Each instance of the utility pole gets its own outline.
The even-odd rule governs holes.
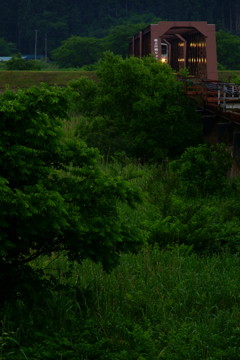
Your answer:
[[[35,56],[34,57],[36,61],[37,58],[37,43],[38,31],[39,30],[35,29]]]
[[[45,60],[47,63],[47,39],[48,41],[47,37],[47,33],[45,33]]]

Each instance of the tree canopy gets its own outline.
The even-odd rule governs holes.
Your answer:
[[[209,0],[187,0],[183,1],[175,0],[165,0],[160,2],[156,0],[144,1],[129,0],[123,1],[103,0],[105,1],[94,0],[90,2],[85,0],[80,1],[74,0],[70,1],[64,0],[44,0],[40,2],[36,0],[10,0],[1,4],[0,23],[0,37],[2,37],[8,42],[15,43],[19,52],[24,53],[34,53],[36,29],[37,31],[37,45],[38,53],[44,53],[47,39],[47,47],[49,52],[60,46],[61,42],[72,36],[91,37],[103,38],[108,35],[110,29],[117,25],[146,22],[153,23],[155,17],[171,21],[206,21],[217,24],[218,29],[222,29],[236,34],[240,34],[240,5],[239,1]],[[0,54],[3,56],[7,54]]]
[[[221,31],[217,32],[217,49],[218,61],[222,66],[223,64],[226,68],[233,69],[240,69],[240,37],[232,34],[228,32],[225,32],[221,30]]]
[[[108,35],[100,39],[96,37],[88,37],[72,36],[62,42],[61,46],[60,46],[51,52],[52,59],[61,67],[79,67],[95,63],[102,57],[105,51],[111,51],[115,54],[121,55],[124,57],[128,56],[129,39],[135,34],[148,25],[148,23],[140,22],[138,23],[122,23],[124,24],[114,26],[109,30]],[[240,44],[240,37],[225,31],[221,30],[216,33],[217,47],[217,55],[219,64],[225,68],[230,69],[234,69],[236,70],[240,68],[239,50]],[[156,22],[160,21],[156,19]],[[234,48],[237,51],[233,51]]]
[[[14,52],[15,54],[16,48],[15,50],[15,45],[11,43],[8,43],[4,38],[0,38],[0,54],[3,56],[8,56],[13,54]]]
[[[71,82],[71,87],[75,89],[77,95],[75,100],[78,110],[83,116],[79,129],[79,136],[84,138],[90,146],[97,146],[105,156],[120,151],[124,151],[130,156],[144,160],[153,159],[157,161],[161,160],[168,156],[174,157],[180,154],[187,146],[198,144],[201,140],[201,131],[199,122],[192,103],[183,94],[181,83],[177,81],[170,67],[157,61],[152,56],[141,59],[133,57],[125,59],[108,52],[98,65],[98,82],[85,79]]]
[[[53,51],[52,54],[53,59],[62,67],[80,67],[84,65],[88,65],[97,62],[103,51],[103,43],[100,39],[88,37],[83,37],[73,36],[63,41],[61,46]]]
[[[50,254],[54,251],[65,251],[71,259],[81,261],[86,258],[102,262],[106,269],[116,264],[119,251],[131,251],[141,241],[136,239],[134,229],[132,229],[119,218],[117,205],[118,201],[123,201],[131,205],[139,199],[138,191],[119,178],[113,178],[104,174],[98,166],[99,156],[97,150],[88,147],[81,141],[74,138],[70,139],[65,136],[63,130],[63,120],[67,118],[68,98],[66,92],[60,89],[53,89],[43,86],[15,93],[8,91],[0,97],[1,130],[0,147],[0,209],[0,225],[1,229],[0,240],[0,272],[1,284],[5,284],[5,293],[1,296],[7,296],[18,282],[19,278],[17,274],[21,274],[26,264],[41,255]]]

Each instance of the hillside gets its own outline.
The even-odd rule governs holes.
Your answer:
[[[101,38],[107,35],[111,27],[125,23],[153,22],[155,18],[166,20],[175,20],[204,21],[217,24],[218,29],[222,29],[236,34],[240,34],[240,5],[239,1],[232,1],[228,2],[221,0],[200,1],[196,0],[187,1],[171,0],[164,0],[160,2],[156,0],[149,0],[148,2],[132,0],[127,0],[123,1],[119,0],[106,0],[102,1],[94,0],[90,2],[85,0],[80,1],[74,0],[70,2],[66,0],[44,0],[40,2],[36,0],[23,0],[19,1],[15,0],[10,0],[7,2],[2,2],[1,6],[0,21],[0,37],[4,38],[8,42],[14,43],[17,51],[27,54],[34,53],[34,49],[37,42],[37,49],[39,54],[43,53],[47,50],[49,52],[59,46],[62,41],[73,35],[82,36],[92,36]]]

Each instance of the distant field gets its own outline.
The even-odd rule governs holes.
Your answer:
[[[42,82],[49,84],[49,85],[66,86],[69,81],[74,79],[78,79],[83,76],[88,77],[92,79],[96,79],[96,74],[92,71],[0,71],[0,89],[4,89],[8,88],[12,89],[23,88],[27,88],[36,85],[38,85]],[[219,81],[229,81],[236,74],[240,77],[240,70],[235,71],[232,70],[228,71],[219,71]]]
[[[91,78],[96,78],[95,72],[85,71],[0,71],[0,89],[10,88],[12,89],[23,88],[27,88],[35,85],[39,85],[42,82],[46,83],[50,85],[65,86],[69,81],[74,79],[78,79],[83,76]]]
[[[219,76],[219,80],[222,81],[230,81],[230,79],[234,77],[236,75],[240,77],[240,70],[223,70],[225,71],[220,71],[218,72]]]

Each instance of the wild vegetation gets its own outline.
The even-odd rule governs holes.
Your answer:
[[[201,141],[201,129],[200,120],[196,117],[194,104],[183,95],[181,83],[176,80],[170,67],[164,64],[160,64],[151,57],[140,59],[132,57],[124,60],[121,56],[115,56],[111,53],[106,53],[104,58],[100,61],[97,73],[98,82],[83,77],[78,81],[70,81],[70,87],[74,90],[75,94],[72,101],[75,103],[74,110],[80,112],[78,135],[90,145],[97,147],[105,157],[113,155],[116,151],[125,152],[128,156],[137,158],[141,161],[151,160],[160,161],[168,156],[173,157],[182,153],[186,146],[195,145]]]
[[[80,266],[77,262],[70,262],[64,254],[56,252],[50,257],[41,257],[31,263],[31,267],[45,280],[36,282],[37,278],[33,279],[35,290],[30,282],[31,291],[26,296],[6,302],[2,314],[2,359],[95,359],[175,359],[232,359],[237,360],[239,355],[239,249],[239,190],[226,194],[190,197],[177,190],[181,184],[177,176],[161,166],[135,165],[131,162],[124,165],[117,161],[102,167],[107,173],[115,176],[120,175],[142,190],[144,194],[142,202],[134,211],[123,205],[118,205],[121,216],[131,226],[137,227],[148,242],[137,255],[121,255],[119,265],[109,274],[103,271],[102,266],[85,259]]]
[[[48,359],[61,360],[156,360],[161,359],[170,360],[238,360],[240,348],[240,294],[239,290],[240,210],[240,179],[228,179],[227,174],[233,162],[223,143],[212,147],[197,143],[201,121],[196,117],[193,104],[183,98],[182,91],[168,66],[160,64],[153,59],[123,59],[108,52],[98,66],[98,83],[86,78],[70,82],[69,88],[55,88],[44,85],[14,92],[8,90],[0,96],[1,129],[0,148],[0,227],[0,278],[2,289],[0,315],[1,321],[0,360]],[[168,140],[170,132],[178,146]],[[186,129],[189,125],[191,133],[186,137]],[[134,84],[135,91],[128,90]]]
[[[162,251],[156,247],[152,249],[147,248],[137,255],[125,255],[121,257],[120,265],[110,274],[106,274],[99,265],[86,261],[80,266],[75,263],[72,267],[63,256],[42,260],[34,265],[43,270],[47,278],[54,278],[51,289],[38,288],[38,294],[16,304],[6,304],[2,323],[1,350],[0,357],[5,360],[41,359],[93,360],[97,359],[120,360],[126,359],[141,360],[173,359],[180,360],[210,359],[239,360],[239,258],[230,255],[207,257],[200,257],[191,253],[188,248],[180,247]]]
[[[216,36],[217,46],[217,50],[218,62],[227,69],[240,69],[240,37],[232,34],[228,32],[225,32],[221,30],[217,32]]]

